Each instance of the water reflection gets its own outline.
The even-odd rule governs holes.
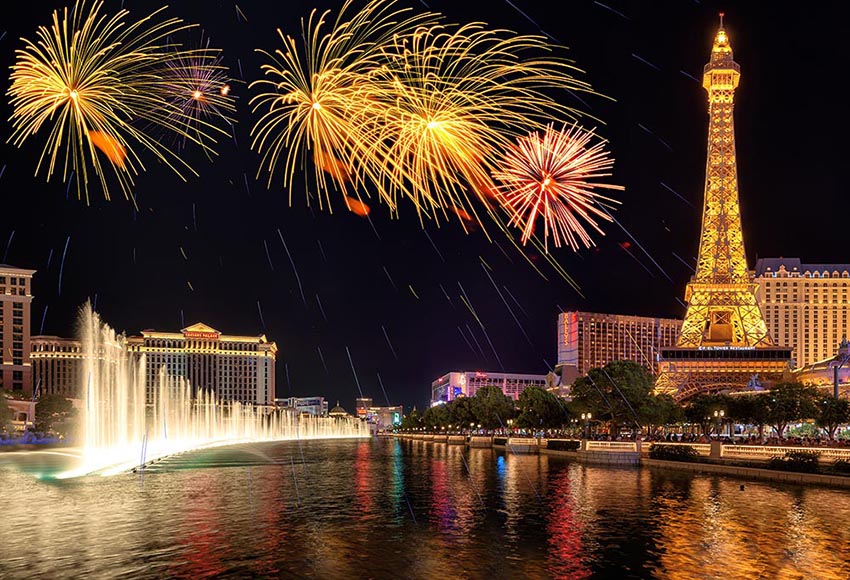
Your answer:
[[[366,440],[356,441],[290,442],[189,454],[158,463],[142,479],[132,475],[48,483],[13,469],[0,469],[2,523],[0,527],[0,578],[62,577],[207,578],[224,576],[422,578],[714,578],[850,578],[850,494],[839,490],[750,482],[714,477],[673,472],[581,465],[548,455],[506,455],[498,451],[415,441]]]

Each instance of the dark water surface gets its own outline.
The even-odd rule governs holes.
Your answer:
[[[850,578],[850,496],[848,492],[645,469],[588,466],[553,456],[508,456],[498,451],[416,441],[377,440],[288,442],[203,451],[163,460],[141,477],[132,474],[67,481],[41,481],[12,468],[0,468],[0,578],[202,578],[206,577],[365,578]]]

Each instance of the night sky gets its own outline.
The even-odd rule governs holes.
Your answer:
[[[683,316],[682,298],[689,271],[696,255],[705,165],[707,101],[700,81],[721,11],[743,76],[736,95],[736,138],[744,231],[751,268],[757,257],[795,256],[809,262],[850,262],[846,231],[847,94],[842,88],[849,65],[847,9],[840,3],[569,1],[555,13],[543,0],[468,2],[438,0],[429,5],[455,23],[477,20],[523,33],[546,32],[562,44],[596,90],[616,101],[582,94],[586,107],[564,92],[560,98],[605,121],[604,126],[588,119],[584,124],[607,138],[616,164],[612,182],[627,187],[615,216],[623,227],[608,223],[596,249],[552,252],[580,286],[580,294],[529,251],[548,279],[541,278],[505,240],[490,244],[480,232],[465,235],[457,223],[421,228],[411,205],[402,206],[399,220],[390,220],[384,207],[372,200],[372,223],[346,210],[339,197],[332,215],[307,206],[303,192],[295,190],[291,207],[278,175],[271,189],[255,179],[260,157],[249,149],[251,121],[248,83],[233,82],[239,108],[236,141],[222,140],[214,164],[197,151],[187,154],[200,175],[185,182],[153,162],[137,182],[138,213],[116,187],[108,203],[94,186],[89,206],[59,181],[33,176],[45,135],[30,140],[19,150],[5,143],[9,135],[8,74],[0,76],[0,172],[0,261],[35,270],[32,333],[72,336],[77,308],[89,297],[110,325],[133,335],[146,328],[174,331],[201,320],[227,334],[265,334],[278,344],[277,395],[322,395],[352,410],[355,396],[372,396],[377,404],[426,405],[432,380],[453,369],[545,373],[556,361],[555,321],[559,311],[572,309],[657,316]],[[263,58],[253,50],[281,47],[275,28],[297,36],[299,19],[315,6],[338,9],[339,3],[239,1],[247,22],[239,17],[233,1],[176,1],[166,13],[200,25],[224,54],[234,79],[256,80]],[[21,2],[0,21],[0,66],[7,72],[22,37],[34,38],[37,26],[50,23],[51,11],[65,2]],[[155,3],[126,0],[132,16],[147,15]],[[459,297],[464,292],[477,312],[494,347]],[[528,342],[494,287],[494,282],[529,338]],[[282,234],[297,270],[298,279],[277,231]],[[117,11],[121,1],[107,0],[107,12]],[[480,260],[493,267],[490,281]]]

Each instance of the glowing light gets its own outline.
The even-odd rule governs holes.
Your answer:
[[[544,226],[544,245],[550,237],[558,248],[564,241],[576,251],[580,242],[587,248],[594,243],[581,222],[585,222],[598,232],[603,234],[595,218],[611,222],[611,216],[602,208],[605,203],[619,203],[614,200],[596,193],[595,189],[624,190],[622,186],[599,183],[595,179],[609,176],[614,162],[604,149],[605,141],[593,142],[595,135],[576,126],[558,131],[550,125],[542,132],[536,132],[518,139],[516,144],[511,146],[503,159],[501,169],[492,173],[500,184],[497,188],[497,199],[509,212],[511,217],[508,225],[521,227],[522,231],[521,241],[525,244],[532,235],[538,218],[542,218]]]

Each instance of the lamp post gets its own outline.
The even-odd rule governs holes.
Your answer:
[[[587,439],[589,438],[589,423],[592,417],[591,413],[581,413],[581,417],[584,422],[584,438]]]
[[[509,433],[513,433],[512,432],[513,419],[508,419],[507,421],[508,429]]]
[[[723,420],[724,414],[725,414],[724,410],[714,410],[714,416],[716,420],[717,424],[717,434],[719,439],[721,433],[721,427]]]
[[[474,422],[470,422],[470,434],[472,434],[475,424]]]

